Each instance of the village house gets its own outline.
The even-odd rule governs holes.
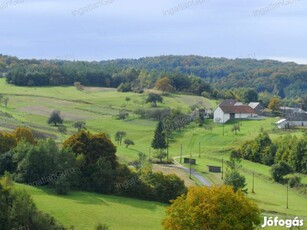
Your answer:
[[[284,129],[288,128],[301,127],[307,126],[307,112],[294,112],[296,113],[287,114],[287,117],[280,120],[275,123],[279,129]]]
[[[259,102],[250,102],[248,105],[259,115],[263,114],[264,106]]]
[[[258,116],[254,109],[249,106],[231,99],[230,99],[223,101],[214,112],[214,122],[219,123],[226,123],[228,120],[233,119],[245,119],[249,118],[256,117]]]

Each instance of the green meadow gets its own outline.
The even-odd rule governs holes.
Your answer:
[[[6,84],[4,79],[0,79],[0,93],[9,98],[8,107],[0,106],[0,129],[10,131],[19,126],[28,126],[37,131],[54,138],[59,145],[77,130],[71,126],[76,121],[85,121],[88,130],[94,132],[104,132],[109,134],[114,143],[114,134],[121,129],[127,133],[126,137],[134,141],[135,145],[128,147],[121,145],[117,146],[117,154],[121,162],[125,163],[137,159],[137,152],[143,152],[153,157],[155,153],[150,147],[157,121],[140,119],[134,112],[137,108],[150,108],[149,104],[144,103],[147,94],[119,93],[114,89],[90,87],[86,87],[84,91],[79,91],[74,87],[19,87]],[[66,226],[74,225],[76,229],[92,229],[99,222],[110,225],[112,229],[160,229],[165,207],[162,204],[118,197],[80,192],[74,192],[67,196],[57,196],[47,189],[41,189],[18,185],[31,193],[38,208],[52,215]],[[191,156],[196,159],[197,163],[194,168],[200,172],[214,184],[222,184],[221,174],[208,173],[207,165],[221,165],[222,160],[228,160],[230,151],[245,141],[256,137],[261,130],[267,131],[274,140],[289,133],[277,130],[274,124],[279,118],[266,118],[265,120],[239,121],[240,129],[236,136],[231,130],[233,123],[222,125],[215,125],[211,120],[207,120],[204,127],[200,127],[196,124],[192,123],[182,131],[174,133],[174,141],[170,143],[169,155],[179,161],[181,145],[183,156]],[[270,180],[269,167],[243,160],[241,171],[246,178],[249,192],[248,197],[255,200],[265,215],[277,215],[281,217],[296,216],[307,218],[307,198],[291,188],[289,192],[289,207],[286,209],[286,187]],[[164,97],[164,102],[159,107],[181,108],[184,112],[190,111],[189,106],[201,102],[208,108],[215,108],[219,102],[201,97],[189,95],[172,94]],[[47,120],[52,110],[60,110],[67,128],[67,134],[61,134],[56,127],[47,124]],[[123,108],[130,114],[126,120],[117,120],[116,116]],[[253,172],[254,174],[255,193],[251,193]],[[303,131],[292,131],[291,135],[302,135]],[[303,177],[303,183],[307,184],[307,176]],[[130,100],[126,101],[127,96]]]
[[[128,230],[141,229],[155,230],[162,229],[161,222],[165,215],[165,205],[159,203],[120,197],[82,192],[73,192],[66,196],[60,196],[55,194],[52,190],[36,188],[23,185],[17,185],[17,189],[23,189],[27,191],[31,194],[34,201],[39,209],[50,214],[66,227],[74,226],[74,230],[93,230],[100,223],[108,225],[113,230],[119,230],[124,229]]]

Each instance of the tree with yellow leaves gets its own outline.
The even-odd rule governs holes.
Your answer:
[[[16,139],[14,135],[6,132],[1,132],[0,130],[0,154],[4,153],[8,151],[14,147],[15,147],[17,143]]]
[[[223,186],[203,187],[191,187],[186,195],[182,195],[172,202],[172,205],[166,209],[167,217],[163,221],[162,225],[165,230],[192,230],[196,229],[215,230],[221,230],[234,229],[238,230],[255,229],[260,223],[260,211],[254,202],[245,197],[241,191],[235,192],[231,186],[221,185]]]
[[[156,82],[156,88],[161,91],[162,91],[163,94],[167,92],[172,92],[174,89],[172,85],[171,86],[171,81],[168,77],[164,77],[160,79]]]
[[[15,137],[17,141],[18,142],[22,141],[22,140],[30,143],[33,144],[35,143],[35,139],[33,133],[31,129],[26,127],[19,127],[14,130],[13,134]]]

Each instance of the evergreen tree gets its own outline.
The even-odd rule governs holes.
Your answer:
[[[162,121],[159,121],[159,122],[155,131],[154,138],[151,145],[153,149],[160,149],[160,152],[162,152],[162,149],[166,149],[167,147],[166,136],[163,125]]]

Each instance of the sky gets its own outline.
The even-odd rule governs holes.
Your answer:
[[[0,0],[0,53],[24,58],[47,59],[82,60],[96,61],[123,58],[135,58],[165,55],[197,55],[213,57],[240,58],[271,59],[286,61],[292,61],[302,64],[307,64],[307,5],[305,0],[181,0],[156,0],[152,1],[130,0],[95,0],[91,1],[71,0]]]

